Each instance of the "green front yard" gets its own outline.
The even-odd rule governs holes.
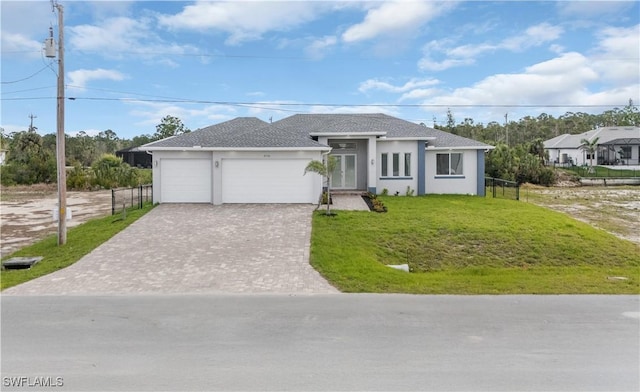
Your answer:
[[[640,293],[640,246],[621,239],[557,212],[522,202],[469,196],[426,196],[422,197],[382,197],[389,212],[382,214],[352,211],[339,211],[336,217],[325,217],[321,211],[314,215],[311,251],[311,264],[336,287],[345,292],[382,292],[460,294],[571,293]],[[394,270],[384,265],[409,263],[412,273]],[[612,279],[621,276],[627,280]]]

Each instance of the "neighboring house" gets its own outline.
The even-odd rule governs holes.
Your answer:
[[[153,169],[154,202],[200,202],[217,204],[230,203],[317,203],[323,188],[323,179],[315,173],[302,174],[310,160],[320,160],[329,153],[337,158],[338,166],[333,174],[331,187],[335,190],[381,192],[385,189],[391,194],[405,195],[409,188],[415,196],[431,193],[484,195],[484,172],[485,152],[494,147],[486,144],[382,114],[298,114],[270,124],[255,118],[240,118],[147,144],[139,148],[153,153]]]
[[[598,138],[598,147],[593,159],[593,165],[640,165],[640,127],[622,127],[604,127],[579,134],[564,134],[548,140],[544,142],[545,149],[549,154],[550,164],[571,165],[590,165],[590,153],[580,148],[584,139],[591,141]]]
[[[152,156],[144,150],[142,150],[138,147],[130,147],[116,151],[115,155],[122,158],[124,163],[128,163],[131,167],[147,168],[151,168],[152,162]]]

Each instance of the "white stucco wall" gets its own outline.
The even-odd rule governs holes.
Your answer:
[[[407,187],[414,191],[413,196],[417,195],[418,179],[418,158],[417,143],[415,140],[409,141],[397,141],[392,140],[378,139],[377,145],[376,174],[377,181],[376,190],[378,194],[382,193],[385,188],[391,196],[397,192],[400,196],[407,194]],[[400,153],[400,177],[392,177],[392,153]],[[404,176],[404,153],[411,153],[411,176]],[[388,176],[382,178],[382,154],[387,152],[388,166]]]
[[[477,195],[477,169],[478,154],[477,150],[431,150],[427,149],[425,160],[426,170],[425,194],[462,194]],[[436,174],[436,153],[463,153],[463,174],[459,176],[441,176]]]

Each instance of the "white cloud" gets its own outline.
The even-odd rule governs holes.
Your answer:
[[[377,104],[358,106],[328,106],[318,105],[310,107],[309,112],[312,113],[328,114],[351,113],[381,113],[393,116],[399,116],[400,114],[396,108],[385,103],[379,103],[380,106],[376,106]]]
[[[349,27],[342,35],[343,40],[350,43],[372,39],[385,35],[403,33],[414,31],[421,26],[455,6],[455,2],[443,2],[409,1],[396,0],[381,3],[378,7],[369,10],[363,22]]]
[[[431,78],[424,79],[412,78],[403,85],[399,86],[395,86],[388,82],[377,79],[370,79],[360,84],[359,91],[364,93],[370,90],[380,90],[393,93],[402,93],[422,87],[432,86],[440,83],[439,80]]]
[[[136,107],[128,113],[133,116],[141,118],[141,121],[137,122],[136,125],[153,127],[151,133],[155,132],[155,126],[161,122],[161,119],[167,115],[178,117],[188,129],[194,130],[237,117],[237,107],[222,105],[208,105],[200,106],[195,108],[182,106],[173,103],[137,101],[133,101],[128,101],[125,103]]]
[[[107,58],[119,58],[136,54],[147,58],[167,56],[173,54],[198,53],[198,49],[190,45],[182,45],[163,41],[153,30],[152,19],[148,18],[135,19],[127,17],[116,17],[106,19],[94,25],[88,24],[68,27],[70,33],[69,44],[74,50],[96,52]],[[167,58],[167,65],[172,67],[177,66],[175,62]]]
[[[592,57],[592,65],[600,74],[605,80],[615,83],[615,85],[620,86],[631,83],[637,84],[640,80],[639,63],[640,65],[640,25],[636,25],[628,28],[616,28],[610,27],[603,29],[596,34],[599,40]]]
[[[311,58],[316,59],[320,59],[324,57],[326,53],[329,49],[337,44],[337,37],[330,35],[332,36],[325,36],[321,38],[315,40],[306,48],[306,52]]]
[[[564,31],[562,27],[558,26],[554,26],[547,23],[542,23],[537,25],[529,27],[523,34],[503,40],[497,47],[499,49],[503,49],[516,52],[524,50],[531,47],[539,46],[547,42],[553,41],[559,38]]]
[[[1,43],[2,56],[8,56],[34,58],[41,58],[44,46],[43,42],[39,42],[31,39],[24,35],[15,33],[3,32],[1,36],[0,45]]]
[[[558,1],[557,6],[560,14],[567,16],[572,16],[601,19],[605,15],[612,15],[620,13],[623,13],[633,7],[633,1],[612,1],[609,0],[605,1]]]
[[[432,89],[415,89],[405,93],[399,98],[399,101],[412,100],[421,99],[425,99],[429,97],[434,96],[442,90],[438,89],[430,88]]]
[[[79,89],[85,88],[88,83],[93,80],[107,80],[120,81],[125,79],[127,76],[118,71],[99,68],[92,70],[83,69],[72,71],[67,73],[69,87]]]
[[[528,28],[522,33],[515,36],[506,38],[495,44],[491,43],[471,44],[455,46],[449,49],[453,42],[449,39],[439,41],[435,40],[428,43],[422,48],[425,55],[418,63],[418,67],[423,70],[434,71],[440,71],[455,67],[470,65],[476,63],[476,58],[487,52],[493,52],[499,50],[505,50],[515,52],[520,52],[532,47],[535,47],[556,40],[563,34],[564,30],[559,26],[554,26],[547,23],[542,23]],[[444,59],[435,59],[440,54],[444,55]]]
[[[591,59],[579,53],[571,52],[549,60],[527,67],[524,72],[511,74],[498,74],[487,77],[469,87],[458,88],[422,102],[427,105],[513,105],[513,108],[496,108],[492,111],[507,111],[518,110],[517,105],[539,105],[543,110],[545,105],[567,106],[563,109],[572,110],[570,105],[590,105],[623,106],[629,99],[638,97],[640,84],[636,83],[620,87],[589,87],[601,82],[600,75],[593,66]],[[555,108],[551,110],[560,111],[564,108]],[[528,108],[529,113],[535,109]]]
[[[240,44],[245,41],[260,39],[263,34],[270,31],[286,31],[317,18],[323,9],[329,9],[330,5],[320,2],[287,1],[283,2],[220,2],[198,1],[194,4],[185,6],[180,13],[173,15],[160,15],[158,19],[159,25],[172,29],[179,29],[201,31],[205,30],[226,32],[229,36],[225,43],[232,45]]]

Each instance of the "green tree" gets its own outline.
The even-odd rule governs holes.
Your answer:
[[[318,174],[324,177],[326,180],[327,206],[326,215],[331,215],[330,207],[331,197],[330,188],[332,175],[337,166],[337,160],[334,156],[330,155],[326,155],[324,161],[324,162],[316,160],[311,161],[305,168],[304,175],[305,175],[309,172]]]
[[[6,164],[2,169],[2,184],[22,184],[49,183],[55,181],[56,177],[56,164],[54,155],[43,147],[43,138],[35,132],[22,131],[24,132],[13,133],[9,147],[10,153]]]
[[[161,123],[156,126],[156,132],[153,136],[155,140],[158,140],[178,135],[185,133],[189,133],[190,131],[182,122],[179,118],[172,116],[168,115],[161,119]]]
[[[582,150],[586,152],[589,154],[590,162],[590,167],[589,172],[593,171],[593,156],[596,154],[599,138],[600,137],[596,137],[595,139],[589,140],[585,138],[580,141],[581,145],[578,147]]]

